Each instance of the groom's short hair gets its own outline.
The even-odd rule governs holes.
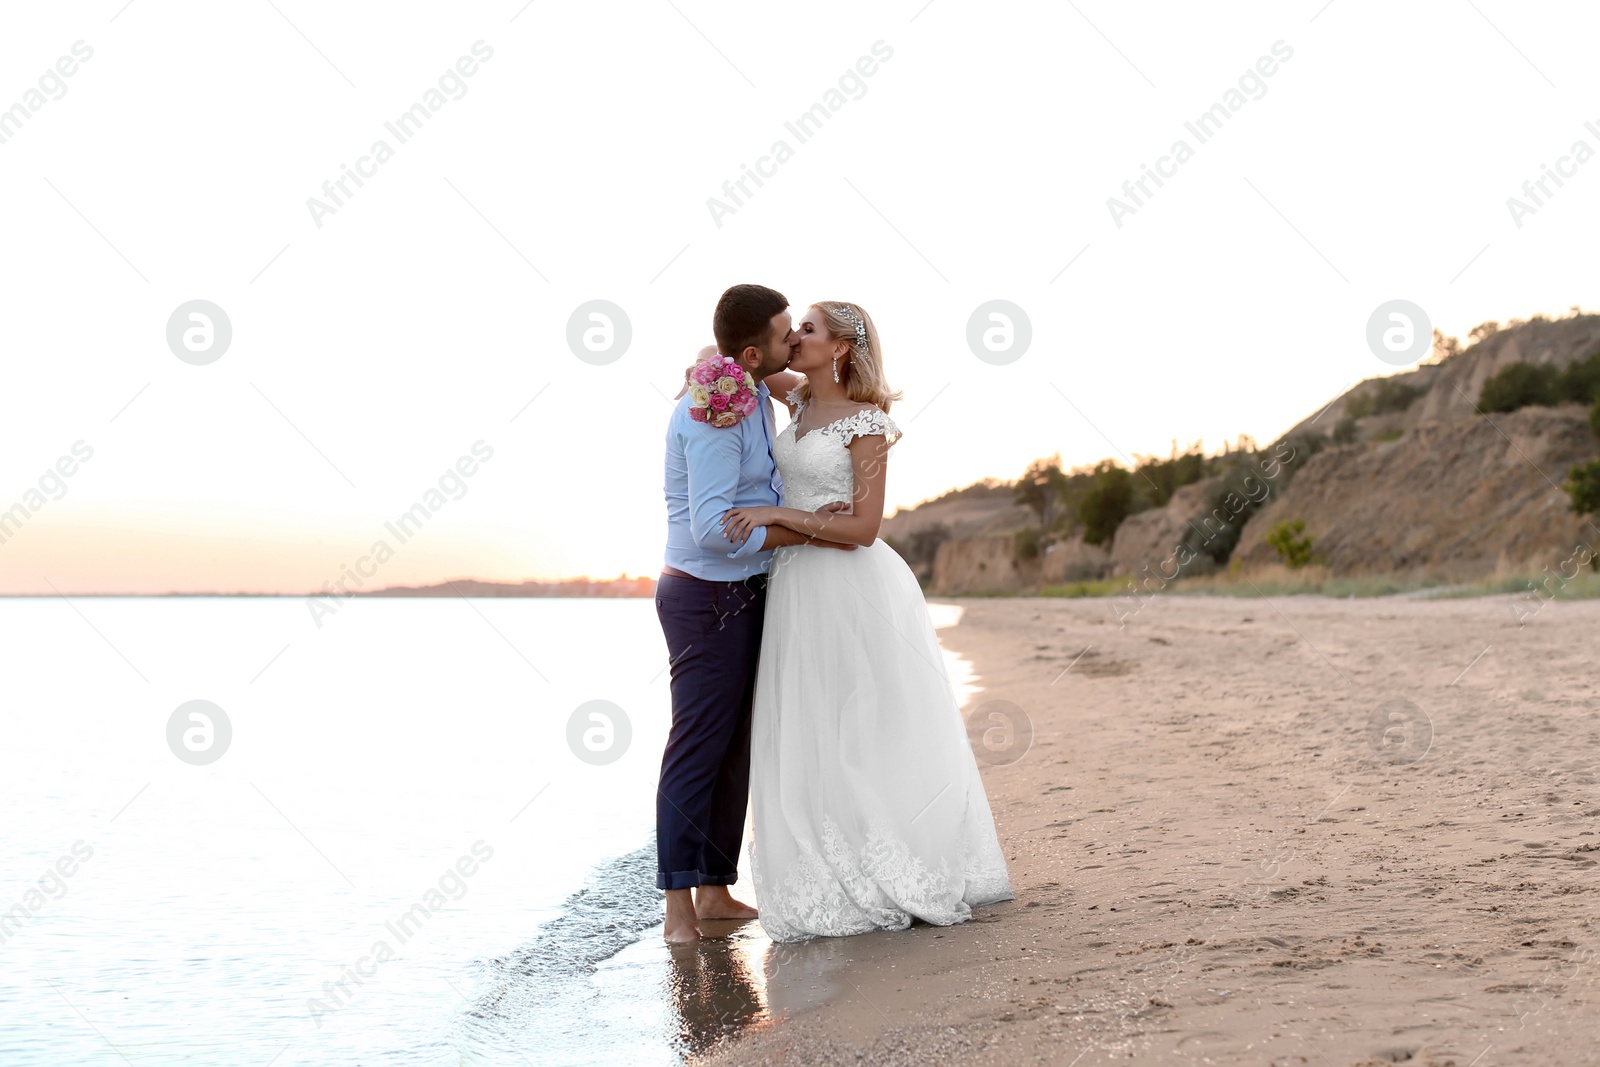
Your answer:
[[[722,354],[735,357],[747,347],[754,345],[760,347],[767,339],[773,318],[790,306],[783,294],[764,286],[752,284],[740,284],[731,287],[722,294],[714,311],[713,330],[718,349]]]

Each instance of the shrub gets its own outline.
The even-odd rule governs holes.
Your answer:
[[[1258,494],[1255,489],[1268,484],[1264,477],[1261,457],[1270,453],[1241,453],[1226,461],[1219,461],[1218,482],[1209,492],[1205,512],[1191,517],[1183,543],[1198,556],[1205,556],[1218,565],[1227,563],[1239,542],[1245,525],[1270,497],[1272,489]],[[1286,485],[1291,467],[1284,463],[1278,475]],[[1268,452],[1276,453],[1276,446]]]
[[[1359,429],[1356,417],[1347,415],[1340,419],[1334,428],[1332,435],[1333,444],[1344,445],[1355,443],[1359,438]]]
[[[901,539],[884,539],[897,552],[920,579],[930,575],[940,546],[951,537],[950,527],[942,522],[918,527]]]
[[[1327,435],[1315,430],[1308,430],[1287,435],[1268,448],[1267,452],[1277,455],[1282,447],[1293,448],[1293,459],[1285,463],[1275,480],[1277,484],[1274,493],[1281,494],[1287,491],[1295,476],[1311,457],[1331,443]]]
[[[1020,530],[1014,535],[1013,556],[1013,561],[1018,564],[1035,559],[1039,556],[1041,535],[1036,527],[1029,526]]]
[[[1557,377],[1555,391],[1560,401],[1567,402],[1592,403],[1600,399],[1600,349],[1586,359],[1572,363],[1562,370]]]
[[[1206,476],[1206,458],[1196,445],[1181,455],[1175,451],[1169,459],[1144,458],[1135,469],[1139,477],[1134,483],[1138,497],[1136,511],[1148,507],[1164,507],[1177,490],[1201,480]]]
[[[1591,410],[1589,418],[1589,424],[1592,432],[1598,437],[1600,437],[1600,400],[1597,400]]]
[[[1132,510],[1133,498],[1132,474],[1127,470],[1107,459],[1094,471],[1092,483],[1083,493],[1077,505],[1077,516],[1084,529],[1083,540],[1089,544],[1101,545],[1111,540],[1117,528]]]
[[[1579,514],[1589,514],[1600,513],[1600,459],[1585,464],[1575,465],[1570,469],[1565,487],[1571,498],[1573,511]]]
[[[1600,399],[1600,348],[1586,358],[1572,363],[1563,368],[1522,362],[1509,365],[1486,381],[1480,395],[1479,406],[1488,412],[1510,412],[1529,405],[1548,406],[1567,402],[1592,403]]]
[[[1296,569],[1311,562],[1312,542],[1311,536],[1303,536],[1305,525],[1304,520],[1296,519],[1275,524],[1266,536],[1266,542],[1274,548],[1289,568]]]
[[[1406,410],[1424,392],[1419,388],[1391,378],[1380,379],[1372,389],[1352,397],[1346,402],[1344,410],[1346,415],[1357,419],[1373,415]]]
[[[1486,381],[1480,393],[1479,407],[1488,412],[1511,412],[1528,405],[1550,405],[1557,401],[1556,385],[1559,373],[1555,367],[1519,362],[1507,366]]]

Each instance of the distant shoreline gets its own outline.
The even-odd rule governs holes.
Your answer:
[[[248,592],[74,593],[73,597],[96,598],[173,598],[177,597],[214,598],[234,597],[313,598],[387,597],[394,598],[485,597],[566,599],[630,599],[654,597],[655,579],[647,576],[622,578],[598,580],[581,578],[553,581],[526,581],[519,583],[486,582],[473,579],[458,579],[427,586],[398,586],[368,591],[322,590],[294,593]],[[64,595],[53,592],[0,594],[0,599],[46,598]]]
[[[82,593],[64,594],[76,598],[113,598],[136,599],[180,598],[300,598],[331,595],[324,593],[206,593]],[[509,593],[505,594],[488,594],[511,598],[565,599],[639,599],[651,597],[654,593],[600,594],[571,594]],[[424,599],[456,594],[378,591],[371,593],[356,593],[351,596],[403,599]],[[0,599],[48,599],[64,595],[55,593],[12,593],[0,595]]]

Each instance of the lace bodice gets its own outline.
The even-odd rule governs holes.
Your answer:
[[[809,430],[797,440],[796,429],[801,411],[797,405],[793,418],[774,444],[774,456],[782,479],[784,506],[810,511],[835,501],[851,501],[853,497],[853,465],[848,446],[856,437],[883,434],[891,445],[901,437],[901,431],[885,412],[875,407],[867,408],[826,425]],[[791,391],[789,400],[799,405],[799,398]]]

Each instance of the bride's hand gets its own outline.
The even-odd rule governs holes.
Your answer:
[[[690,376],[695,366],[716,354],[717,350],[715,344],[701,349],[693,362],[685,367],[683,385],[673,399],[675,401],[683,396],[687,391],[690,380]]]
[[[723,528],[724,536],[741,544],[748,539],[755,528],[775,524],[777,516],[778,507],[757,507],[735,508],[726,513],[723,519]]]

